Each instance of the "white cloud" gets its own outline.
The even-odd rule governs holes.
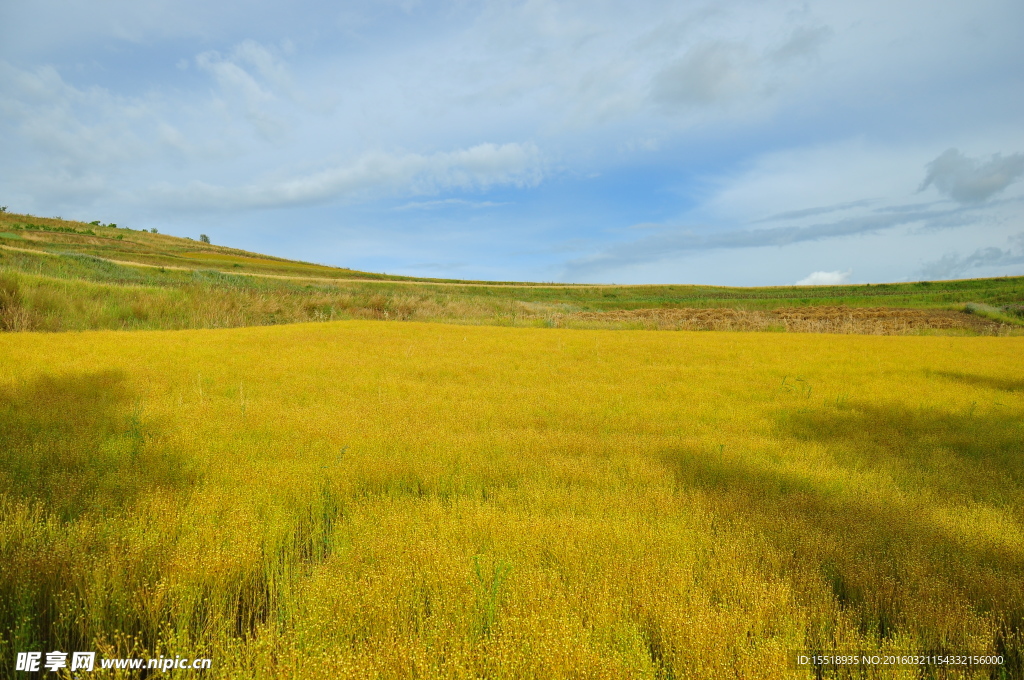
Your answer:
[[[849,283],[852,270],[846,271],[817,271],[798,281],[794,285],[803,286],[841,285]]]
[[[534,186],[543,178],[543,162],[537,145],[513,143],[500,145],[486,143],[463,149],[426,155],[411,153],[401,155],[378,152],[364,154],[351,164],[327,169],[295,178],[230,188],[196,181],[180,189],[166,184],[157,188],[156,193],[164,199],[196,208],[224,209],[270,207],[312,203],[336,199],[351,201],[394,194],[405,195],[435,194],[445,190],[478,190],[497,185]]]
[[[933,185],[943,194],[963,203],[976,203],[984,201],[1006,188],[1024,174],[1024,154],[1017,153],[1004,157],[1000,154],[995,154],[986,162],[968,157],[955,148],[951,148],[926,165],[929,171],[919,190],[921,191]]]

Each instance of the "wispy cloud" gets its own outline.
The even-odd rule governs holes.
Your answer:
[[[453,207],[460,207],[474,209],[493,208],[508,205],[508,202],[483,201],[475,201],[463,199],[451,198],[427,201],[420,201],[410,202],[394,208],[395,211],[416,210],[432,210]]]
[[[798,243],[875,233],[903,225],[919,223],[926,228],[950,228],[970,223],[971,219],[969,206],[941,210],[917,210],[887,214],[874,213],[835,221],[803,226],[731,230],[701,234],[679,228],[609,248],[597,255],[572,261],[567,266],[567,276],[571,279],[626,266],[648,263],[689,253],[722,249],[745,249],[770,246],[785,246]]]
[[[920,275],[926,279],[950,279],[964,276],[977,269],[1010,268],[1017,274],[1024,274],[1024,232],[1011,238],[1010,248],[988,247],[978,249],[968,255],[948,254],[923,266],[920,270]]]
[[[274,141],[282,139],[287,132],[288,126],[283,117],[272,113],[272,105],[284,94],[290,99],[293,93],[292,79],[284,62],[264,46],[251,39],[238,44],[227,56],[215,51],[207,51],[196,56],[195,63],[199,69],[212,75],[220,89],[219,95],[227,102],[236,103],[243,115],[264,139]]]
[[[155,194],[179,206],[210,209],[261,208],[313,203],[337,199],[348,200],[365,199],[393,194],[433,194],[446,190],[479,190],[498,185],[535,186],[543,176],[543,161],[536,145],[513,143],[500,145],[488,143],[459,150],[428,155],[375,153],[365,154],[352,163],[289,179],[234,187],[195,182],[182,187],[163,185],[154,190]]]
[[[765,222],[798,219],[836,212],[862,207],[869,205],[874,201],[868,199],[853,201],[833,205],[790,211],[776,214],[754,221],[754,223],[761,223]]]

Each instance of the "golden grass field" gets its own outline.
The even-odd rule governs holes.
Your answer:
[[[90,650],[113,656],[209,656],[213,668],[166,675],[196,678],[746,678],[813,677],[786,670],[789,650],[969,651],[1005,655],[1004,667],[975,677],[1022,677],[1024,668],[1024,338],[571,330],[343,321],[244,329],[0,334],[0,677],[11,677],[15,651]]]

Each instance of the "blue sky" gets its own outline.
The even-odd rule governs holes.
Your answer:
[[[1024,274],[1024,5],[1019,0],[807,2],[774,1],[488,2],[195,2],[191,0],[41,0],[0,6],[0,202],[13,211],[124,224],[184,236],[210,235],[214,242],[303,260],[397,274],[503,280],[750,285],[892,281]]]

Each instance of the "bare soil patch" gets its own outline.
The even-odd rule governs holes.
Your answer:
[[[776,331],[884,335],[916,334],[922,331],[960,331],[989,335],[1006,334],[1011,326],[960,311],[887,308],[861,308],[832,306],[828,307],[784,308],[772,310],[747,310],[724,308],[666,308],[561,314],[552,319],[557,325],[585,325],[592,324],[640,327],[663,330],[699,330]]]

